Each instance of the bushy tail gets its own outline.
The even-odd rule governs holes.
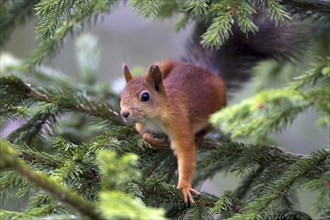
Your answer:
[[[206,31],[206,27],[200,24],[197,24],[193,33],[192,39],[189,41],[186,54],[183,60],[205,68],[222,77],[225,81],[229,89],[236,88],[251,77],[251,72],[258,62],[269,59],[283,59],[288,60],[296,56],[301,48],[302,44],[307,38],[308,28],[302,27],[301,23],[293,22],[283,25],[277,25],[272,21],[263,12],[255,15],[253,20],[259,30],[256,34],[250,33],[246,36],[237,26],[233,27],[231,36],[219,50],[203,48],[200,43],[202,34]]]

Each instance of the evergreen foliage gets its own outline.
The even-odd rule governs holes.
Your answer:
[[[238,25],[243,33],[250,34],[259,31],[251,19],[261,5],[270,12],[269,16],[280,25],[293,18],[293,12],[326,22],[321,22],[312,44],[324,43],[324,47],[317,45],[313,55],[318,57],[313,63],[280,87],[269,90],[262,90],[252,97],[230,106],[212,116],[211,121],[217,129],[211,139],[204,140],[199,146],[197,171],[194,180],[196,186],[221,171],[233,173],[241,179],[235,190],[227,190],[220,197],[203,192],[196,200],[197,204],[187,208],[183,203],[181,192],[175,186],[178,177],[175,157],[170,150],[153,149],[141,139],[132,126],[124,124],[119,116],[118,97],[107,84],[98,82],[97,77],[99,62],[101,56],[96,38],[90,35],[82,35],[76,41],[77,64],[80,74],[79,82],[65,74],[43,65],[43,61],[57,51],[69,33],[79,33],[84,25],[99,21],[98,17],[111,12],[120,2],[116,0],[63,1],[59,0],[5,0],[0,2],[0,47],[4,46],[15,27],[33,17],[38,19],[36,30],[37,48],[29,57],[22,61],[6,54],[1,54],[0,79],[0,127],[2,128],[16,120],[21,124],[5,138],[0,139],[0,195],[3,201],[11,197],[28,199],[28,205],[22,212],[0,209],[0,219],[164,219],[168,218],[211,219],[220,215],[222,219],[311,219],[312,214],[324,219],[330,218],[330,146],[324,146],[306,155],[293,153],[269,142],[270,132],[285,130],[301,114],[309,110],[314,111],[320,116],[314,125],[322,129],[330,129],[330,60],[328,23],[330,8],[329,2],[316,0],[296,1],[259,0],[245,1],[196,0],[192,1],[170,0],[125,1],[126,6],[130,5],[142,17],[154,19],[162,19],[180,14],[182,18],[175,27],[181,29],[193,21],[205,22],[209,27],[202,36],[203,46],[218,48],[230,37],[232,25]],[[313,212],[307,213],[301,210],[298,203],[297,192],[302,189],[308,189],[317,192]],[[262,74],[264,84],[274,76],[272,72]],[[280,64],[276,63],[271,69],[280,75]]]
[[[309,69],[306,73],[296,78],[288,87],[274,90],[266,90],[259,93],[255,96],[240,103],[229,107],[213,115],[211,120],[213,124],[221,126],[221,130],[227,132],[233,138],[246,137],[250,136],[257,140],[264,139],[271,130],[281,130],[294,121],[295,117],[300,113],[310,108],[316,109],[320,114],[320,118],[317,123],[320,127],[329,125],[330,122],[329,117],[330,106],[329,105],[330,95],[329,91],[330,73],[329,65],[330,57],[320,59],[318,64]],[[306,88],[307,84],[313,84],[311,88]]]

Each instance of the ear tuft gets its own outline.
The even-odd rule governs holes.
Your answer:
[[[151,72],[154,74],[158,74],[158,72],[161,73],[159,68],[158,65],[151,65]]]
[[[122,69],[125,77],[126,83],[129,83],[133,78],[126,64],[124,63],[123,62]]]
[[[163,92],[164,91],[163,84],[163,79],[162,74],[158,66],[156,65],[151,65],[148,70],[147,72],[146,81],[152,85],[155,90],[159,92]]]

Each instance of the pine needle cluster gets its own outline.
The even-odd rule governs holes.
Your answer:
[[[295,75],[290,82],[272,90],[262,90],[252,97],[212,115],[211,121],[217,130],[211,138],[200,143],[198,154],[198,167],[194,180],[194,186],[222,171],[229,172],[239,177],[240,181],[236,190],[227,190],[220,197],[203,192],[195,206],[188,207],[183,204],[181,192],[175,187],[178,178],[176,159],[171,151],[153,149],[140,138],[132,126],[124,124],[119,115],[119,97],[110,87],[99,82],[97,76],[99,61],[101,56],[97,39],[90,35],[80,35],[76,41],[76,54],[80,78],[79,82],[65,74],[43,65],[44,58],[48,58],[58,50],[69,33],[78,34],[86,24],[92,25],[101,16],[105,16],[121,3],[116,0],[63,1],[59,0],[5,0],[0,3],[0,47],[4,46],[15,27],[33,17],[38,19],[36,30],[37,48],[27,59],[21,61],[7,54],[1,54],[0,81],[0,127],[4,128],[14,121],[18,123],[17,128],[0,141],[0,195],[4,203],[9,198],[28,199],[28,206],[20,212],[0,209],[0,219],[164,219],[168,218],[209,219],[219,216],[223,219],[312,219],[312,215],[325,219],[330,218],[330,146],[322,146],[307,155],[294,153],[276,145],[269,144],[268,139],[271,132],[283,131],[294,122],[297,116],[309,110],[315,111],[319,117],[314,125],[322,129],[330,129],[330,60],[329,47],[319,47],[314,53],[318,58],[300,74]],[[194,21],[203,22],[209,27],[202,36],[202,44],[206,47],[219,48],[231,35],[231,28],[236,24],[244,34],[253,34],[259,30],[251,18],[261,7],[269,11],[269,17],[280,25],[293,18],[291,12],[327,21],[330,4],[324,1],[286,1],[268,0],[242,1],[198,0],[190,1],[132,0],[123,3],[131,6],[139,15],[155,20],[181,15],[175,28],[179,29]],[[297,191],[307,189],[317,193],[312,214],[302,211],[297,198]],[[322,42],[329,46],[327,22],[323,22],[315,35],[313,42]]]

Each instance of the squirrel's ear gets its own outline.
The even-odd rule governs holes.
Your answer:
[[[146,82],[152,85],[155,90],[159,92],[163,92],[164,90],[163,82],[163,78],[160,70],[158,66],[156,65],[151,65],[148,70],[147,73],[146,78]]]
[[[123,64],[122,67],[123,72],[125,77],[126,83],[129,83],[133,78],[126,64]]]

